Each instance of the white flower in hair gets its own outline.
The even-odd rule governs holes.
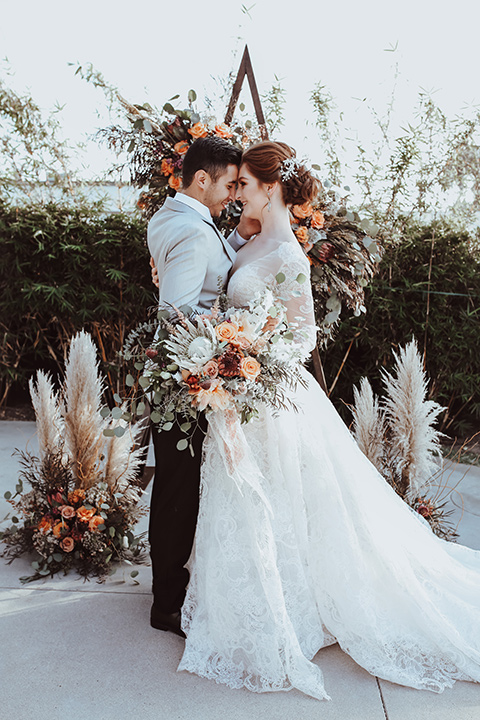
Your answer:
[[[286,181],[297,174],[297,169],[300,164],[298,160],[293,156],[282,160],[280,167],[280,176],[282,181]]]

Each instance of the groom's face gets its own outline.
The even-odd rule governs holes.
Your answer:
[[[223,174],[219,176],[215,183],[207,174],[207,181],[205,184],[204,197],[203,202],[210,210],[212,217],[216,217],[220,215],[222,210],[226,208],[229,202],[234,201],[235,197],[236,187],[238,172],[238,167],[232,164],[227,166]]]

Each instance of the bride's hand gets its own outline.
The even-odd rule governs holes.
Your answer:
[[[243,239],[248,240],[254,235],[260,233],[261,229],[261,224],[258,220],[250,218],[246,218],[242,213],[239,224],[237,227],[237,231]]]
[[[157,269],[154,264],[154,260],[151,256],[150,261],[151,271],[152,283],[158,288],[159,288],[159,284],[158,273]]]

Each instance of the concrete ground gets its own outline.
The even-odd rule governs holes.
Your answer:
[[[131,568],[120,569],[104,584],[86,582],[72,574],[22,586],[18,578],[30,573],[29,560],[22,558],[9,565],[0,559],[0,718],[26,720],[223,720],[312,720],[318,718],[329,720],[477,720],[480,716],[480,685],[460,682],[440,695],[401,687],[371,676],[336,646],[321,650],[315,660],[323,670],[331,702],[314,700],[296,691],[258,695],[245,690],[233,690],[176,669],[182,652],[183,641],[175,635],[151,629],[149,622],[151,576],[149,566],[140,566],[136,585],[130,577]],[[451,466],[444,474],[444,481],[455,491],[446,490],[455,521],[459,521],[460,542],[480,550],[480,467]],[[18,458],[11,455],[15,448],[36,450],[35,423],[2,421],[0,425],[0,520],[10,508],[3,498],[4,491],[14,488],[18,472]],[[147,529],[144,518],[140,530]]]

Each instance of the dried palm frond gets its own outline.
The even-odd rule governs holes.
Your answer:
[[[385,431],[384,414],[380,408],[378,398],[374,396],[371,385],[366,377],[363,377],[360,382],[360,389],[354,388],[354,406],[353,410],[354,420],[354,435],[357,443],[364,454],[377,469],[382,474],[384,462],[384,437]]]
[[[29,381],[29,386],[32,402],[35,412],[40,456],[43,458],[50,454],[57,454],[61,449],[63,445],[62,439],[63,429],[63,419],[60,412],[58,395],[54,390],[52,380],[49,374],[39,370],[36,377],[37,381],[36,388],[32,377]]]
[[[410,502],[421,495],[437,467],[434,457],[440,457],[439,441],[441,433],[434,429],[433,425],[438,415],[443,409],[438,403],[426,399],[427,381],[415,340],[412,340],[405,348],[401,348],[398,355],[394,353],[396,362],[395,375],[383,371],[383,379],[386,391],[385,411],[391,434],[391,444],[392,456],[398,481],[397,491]]]
[[[98,374],[98,366],[95,347],[91,338],[86,332],[82,331],[72,338],[65,373],[64,394],[65,406],[64,411],[66,448],[71,457],[72,469],[78,487],[85,489],[90,487],[96,482],[105,439],[103,435],[104,423],[100,411],[103,383]]]

